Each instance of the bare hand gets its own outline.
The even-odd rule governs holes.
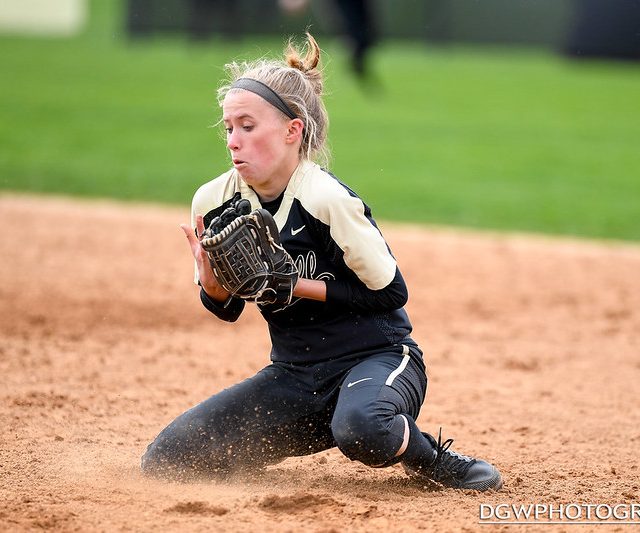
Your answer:
[[[207,294],[214,299],[222,302],[228,298],[229,293],[222,288],[216,280],[210,265],[208,257],[201,245],[200,240],[204,231],[204,224],[202,215],[196,215],[196,224],[197,232],[200,237],[199,239],[191,226],[187,224],[180,225],[186,236],[188,241],[197,266],[200,283]]]

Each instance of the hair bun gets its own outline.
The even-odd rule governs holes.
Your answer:
[[[307,73],[313,70],[318,66],[320,59],[320,49],[314,37],[308,32],[306,32],[307,39],[305,56],[302,58],[300,51],[296,48],[291,40],[289,41],[285,55],[285,60],[288,65],[305,73]]]

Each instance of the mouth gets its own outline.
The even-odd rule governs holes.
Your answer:
[[[246,164],[246,162],[245,161],[234,158],[232,161],[234,166],[237,167],[241,165]]]

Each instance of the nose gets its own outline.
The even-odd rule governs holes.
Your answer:
[[[229,150],[234,151],[238,149],[239,148],[238,137],[238,133],[237,135],[235,128],[231,133],[227,133],[227,146]]]

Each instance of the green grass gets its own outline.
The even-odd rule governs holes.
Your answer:
[[[326,69],[333,155],[332,170],[365,198],[378,218],[420,222],[634,240],[640,240],[640,72],[638,65],[597,62],[572,63],[549,53],[520,49],[471,48],[434,49],[421,44],[386,44],[377,51],[372,61],[379,80],[378,90],[365,90],[349,75],[341,43],[322,42],[331,60]],[[281,48],[281,40],[222,42],[194,45],[178,38],[129,43],[110,37],[117,28],[94,27],[87,35],[73,40],[0,38],[0,189],[54,193],[188,204],[197,186],[227,169],[229,161],[218,128],[209,127],[219,119],[214,93],[225,61],[258,56]]]
[[[640,239],[640,72],[635,65],[572,63],[543,53],[455,50],[448,53],[388,47],[380,54],[378,66],[384,74],[385,94],[377,102],[338,92],[343,101],[352,100],[332,115],[337,171],[347,173],[356,188],[366,190],[370,201],[389,218],[507,229],[514,229],[615,238]]]

